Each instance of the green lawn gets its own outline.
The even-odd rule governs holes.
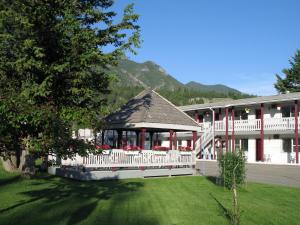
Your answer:
[[[21,179],[18,174],[7,174],[0,169],[0,224],[39,224],[66,224],[70,225],[79,224],[101,224],[106,225],[113,224],[168,225],[183,224],[190,225],[209,224],[220,225],[229,223],[223,213],[231,206],[231,194],[214,184],[204,177],[187,177],[144,179],[135,179],[120,181],[94,182],[79,182],[45,175],[35,179]],[[300,189],[287,187],[251,183],[244,189],[240,191],[240,197],[242,213],[242,224],[300,224],[300,215],[298,211],[300,207]]]

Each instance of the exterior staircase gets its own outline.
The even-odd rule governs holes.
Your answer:
[[[201,153],[201,150],[204,150],[211,147],[212,146],[213,136],[214,136],[213,131],[213,127],[211,126],[208,128],[204,129],[204,131],[200,138],[197,140],[195,148],[196,152],[196,156],[198,156],[199,157]]]

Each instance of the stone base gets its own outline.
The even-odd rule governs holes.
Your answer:
[[[84,181],[93,180],[103,180],[122,179],[137,178],[158,177],[171,176],[190,175],[194,175],[195,171],[193,168],[179,168],[163,169],[157,168],[159,169],[153,169],[147,168],[144,170],[136,169],[124,170],[108,171],[110,170],[104,171],[99,171],[95,170],[89,171],[84,172],[75,168],[68,168],[52,167],[48,167],[48,173],[68,178],[79,180],[86,180]]]

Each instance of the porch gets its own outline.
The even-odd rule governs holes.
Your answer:
[[[101,154],[96,155],[90,154],[85,157],[77,156],[73,159],[61,160],[61,166],[56,168],[52,166],[49,170],[49,173],[69,178],[81,180],[97,180],[116,179],[139,178],[165,176],[194,175],[195,159],[195,151],[190,151],[186,152],[177,150],[161,151],[151,150],[131,151],[120,149],[104,150]]]
[[[143,168],[150,167],[148,168],[173,167],[192,167],[195,163],[195,151],[188,151],[170,150],[166,151],[148,150],[135,151],[135,150],[112,149],[110,150],[105,150],[100,154],[95,155],[91,154],[85,157],[77,156],[73,159],[62,160],[60,165],[67,166],[81,166],[87,168],[101,169],[130,168]]]

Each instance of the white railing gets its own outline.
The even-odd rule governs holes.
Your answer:
[[[295,127],[295,118],[293,117],[288,117],[284,118],[265,118],[264,121],[264,130],[274,131],[287,130],[293,130]],[[239,131],[257,131],[261,130],[261,120],[259,119],[251,119],[247,120],[235,120],[234,123],[234,130],[238,132]],[[226,129],[226,124],[225,120],[221,120],[223,121],[215,121],[215,123],[214,127],[216,132],[224,132]],[[206,133],[208,131],[207,127],[211,128],[212,126],[207,124],[210,122],[206,122],[202,124],[199,124],[203,127],[202,132]],[[228,131],[232,131],[233,126],[232,124],[232,120],[228,120]],[[300,130],[300,117],[298,120],[298,126]]]
[[[288,130],[295,129],[295,118],[291,117],[286,117],[288,118],[268,118],[264,119],[264,130]]]
[[[195,164],[195,151],[185,152],[176,150],[162,151],[145,150],[139,151],[128,151],[120,149],[114,149],[105,151],[101,154],[95,155],[91,154],[86,157],[82,157],[78,156],[71,160],[62,160],[62,165],[78,166],[91,167],[103,168],[108,167],[108,168],[115,167],[150,167],[173,166],[190,166]]]
[[[209,127],[211,128],[206,129],[204,133],[202,134],[201,139],[201,143],[202,147],[204,147],[212,140],[213,136],[213,127]]]

